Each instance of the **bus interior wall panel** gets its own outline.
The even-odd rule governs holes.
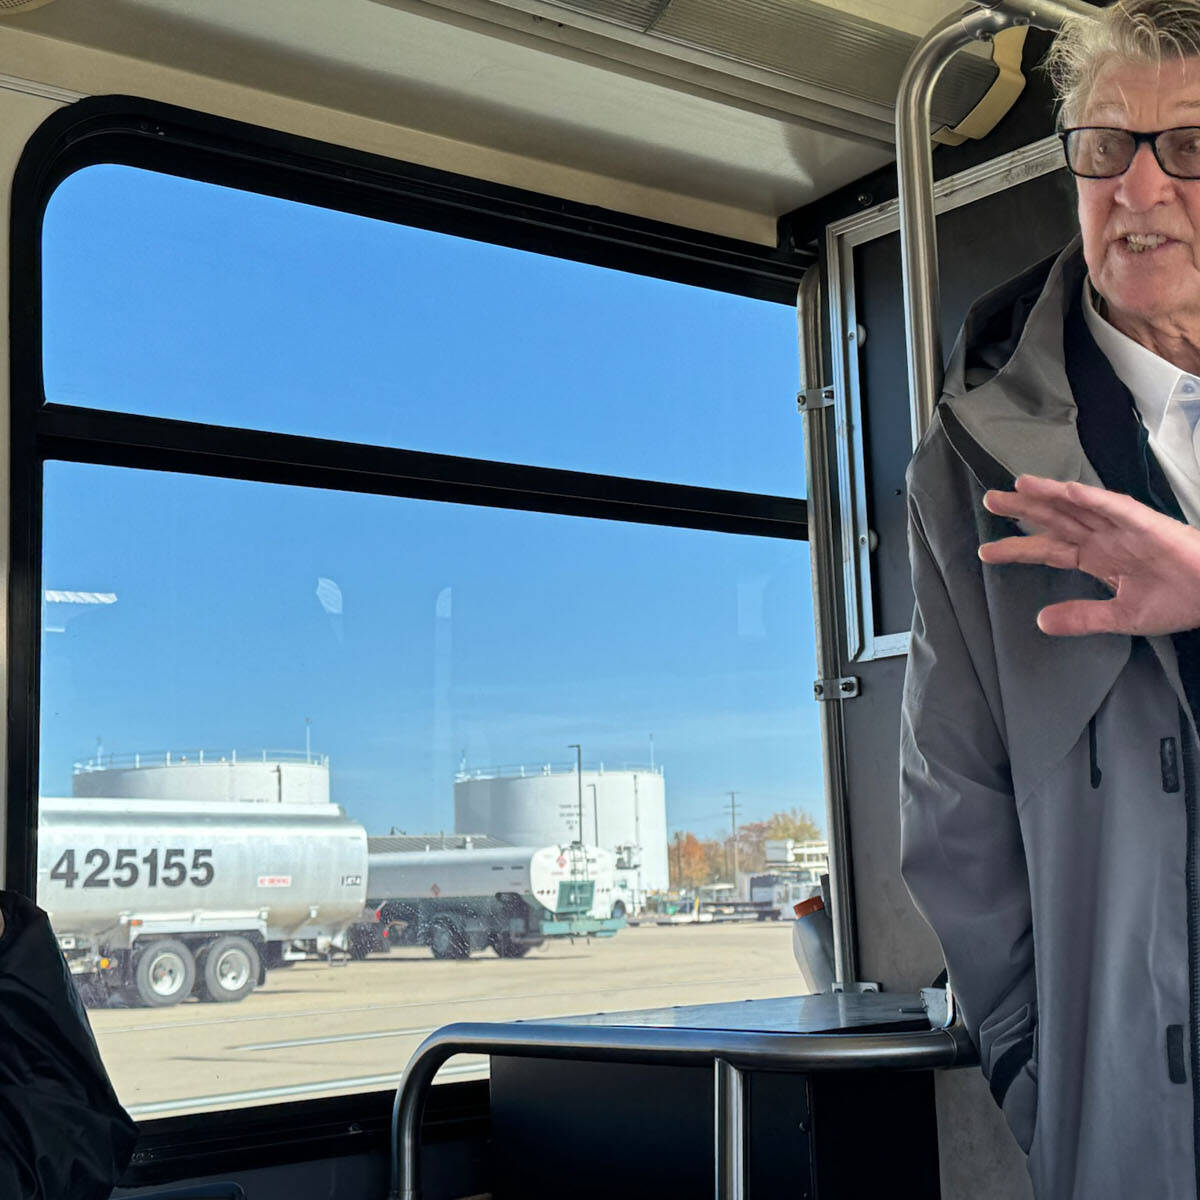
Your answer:
[[[939,1072],[935,1080],[942,1188],[946,1197],[968,1197],[972,1200],[1034,1200],[1026,1158],[1008,1128],[1002,1110],[994,1103],[986,1079],[979,1070]]]

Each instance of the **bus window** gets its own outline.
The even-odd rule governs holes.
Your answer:
[[[787,921],[758,920],[746,903],[700,922],[699,888],[745,899],[773,841],[824,837],[807,557],[802,524],[767,537],[738,531],[736,517],[674,517],[679,481],[740,488],[729,508],[800,493],[801,476],[791,309],[129,168],[94,167],[69,178],[50,202],[45,225],[45,399],[72,409],[188,420],[207,432],[237,427],[323,438],[352,465],[287,484],[235,460],[195,475],[147,451],[134,467],[103,448],[51,456],[42,469],[38,901],[49,910],[122,1100],[140,1118],[389,1086],[426,1033],[448,1019],[515,1018],[793,994],[800,989]],[[560,511],[538,491],[543,466],[619,472],[648,499],[632,521]],[[465,482],[452,494],[390,468],[392,447],[475,458],[481,479],[502,460],[526,465],[479,504]]]

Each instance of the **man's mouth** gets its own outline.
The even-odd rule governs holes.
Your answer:
[[[1127,235],[1122,239],[1132,253],[1139,254],[1156,248],[1164,244],[1169,240],[1165,235],[1157,234],[1136,234],[1132,233]]]

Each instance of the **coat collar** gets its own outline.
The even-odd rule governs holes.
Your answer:
[[[1021,472],[1099,485],[1100,480],[1083,453],[1076,428],[1077,409],[1064,366],[1063,339],[1064,319],[1072,299],[1082,286],[1086,269],[1078,236],[1064,249],[1050,267],[1042,290],[1028,315],[1011,356],[985,381],[970,387],[970,319],[948,367],[942,405],[973,442],[1011,479]],[[994,481],[980,479],[989,487]]]

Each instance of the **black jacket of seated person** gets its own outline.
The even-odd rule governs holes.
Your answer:
[[[45,913],[24,897],[0,891],[4,929],[0,939],[0,1196],[5,1200],[106,1200],[133,1151],[137,1128],[119,1103],[107,1075],[85,1013]]]

